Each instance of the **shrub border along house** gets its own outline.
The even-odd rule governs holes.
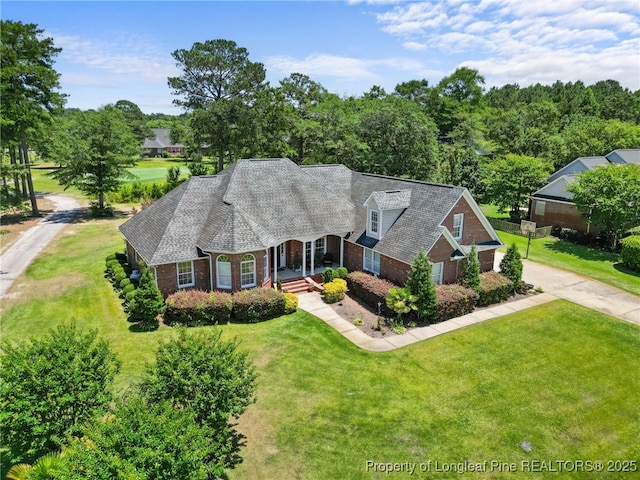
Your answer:
[[[620,257],[623,264],[630,269],[637,272],[640,272],[640,235],[632,235],[622,239]]]

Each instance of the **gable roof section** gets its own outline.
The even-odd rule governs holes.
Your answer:
[[[411,264],[416,255],[421,248],[426,251],[430,250],[442,234],[441,223],[463,194],[465,188],[443,185],[433,184],[417,181],[353,172],[352,195],[354,204],[363,205],[372,192],[406,190],[411,190],[411,205],[400,215],[396,221],[386,233],[374,246],[373,250],[406,263]],[[354,234],[351,238],[355,240],[366,234],[367,221],[365,208],[360,208],[356,217]]]
[[[155,149],[161,148],[160,149],[168,147],[182,147],[183,145],[179,143],[175,144],[171,142],[170,135],[170,129],[153,128],[152,130],[154,134],[154,138],[146,138],[143,143],[143,148],[146,149],[157,148]]]
[[[385,210],[404,209],[409,207],[411,202],[411,190],[403,189],[404,190],[381,191],[374,192],[370,195],[365,203],[365,206],[371,197],[373,199],[380,210]]]
[[[609,162],[606,157],[600,156],[595,156],[591,157],[581,157],[576,159],[563,167],[554,173],[548,178],[547,182],[550,183],[556,180],[564,175],[575,174],[603,165],[609,165]]]
[[[606,155],[606,157],[611,163],[620,164],[640,164],[640,149],[619,149],[613,151]]]

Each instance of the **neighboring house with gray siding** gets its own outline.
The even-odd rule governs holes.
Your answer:
[[[154,270],[159,287],[165,296],[181,288],[236,291],[257,286],[270,287],[280,278],[301,277],[321,272],[327,262],[353,270],[365,270],[398,283],[404,283],[413,260],[421,248],[428,253],[433,264],[433,276],[437,283],[453,283],[462,271],[460,262],[473,243],[477,244],[482,271],[492,270],[495,250],[503,244],[468,191],[464,188],[354,172],[342,165],[299,166],[287,159],[249,159],[238,161],[216,175],[191,178],[124,223],[120,229],[125,238],[130,262],[135,266],[141,259]]]
[[[184,153],[184,145],[180,143],[175,143],[170,140],[170,129],[153,128],[152,130],[154,134],[153,138],[147,138],[145,139],[142,147],[144,156],[155,157],[162,157],[164,152],[172,156],[178,155]]]
[[[535,222],[539,226],[556,226],[573,229],[583,233],[598,233],[598,229],[590,225],[586,218],[581,215],[573,201],[573,195],[567,188],[570,183],[574,182],[580,173],[597,168],[628,164],[640,164],[640,149],[617,149],[604,156],[582,157],[573,161],[550,176],[545,185],[531,195],[531,201],[530,220]]]

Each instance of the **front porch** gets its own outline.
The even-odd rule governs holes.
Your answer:
[[[337,268],[343,265],[344,259],[344,240],[342,235],[328,235],[314,239],[292,239],[270,248],[271,266],[271,279],[273,283],[295,279],[300,279],[316,275],[321,275],[327,267]]]

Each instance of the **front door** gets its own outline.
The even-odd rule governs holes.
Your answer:
[[[277,246],[278,251],[279,267],[282,268],[286,267],[286,250],[285,243],[283,243]]]

